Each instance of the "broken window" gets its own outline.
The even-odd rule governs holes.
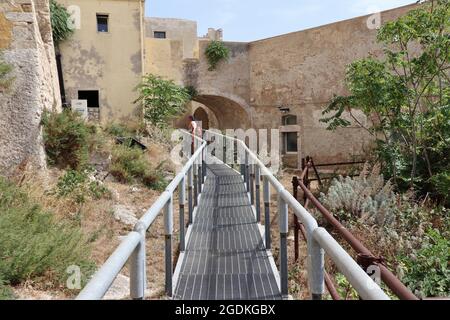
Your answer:
[[[297,132],[286,132],[288,133],[284,133],[284,149],[286,153],[294,153],[298,152],[298,137]]]
[[[108,22],[109,16],[105,14],[97,14],[97,31],[100,32],[109,32],[108,27]]]
[[[167,38],[166,37],[166,32],[164,31],[155,31],[154,34],[154,38],[163,39]]]
[[[85,90],[81,91],[78,91],[78,99],[81,100],[87,100],[87,104],[88,108],[99,108],[99,91],[97,90]]]

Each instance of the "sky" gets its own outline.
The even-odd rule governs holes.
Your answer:
[[[206,35],[208,27],[217,28],[223,28],[225,41],[252,41],[301,30],[372,13],[414,3],[416,0],[277,0],[164,0],[146,0],[146,17],[159,17],[182,18],[197,21],[199,36]]]

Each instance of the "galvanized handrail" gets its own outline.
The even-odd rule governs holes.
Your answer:
[[[290,208],[306,228],[308,259],[308,274],[310,291],[313,299],[321,299],[324,292],[324,252],[326,252],[362,298],[368,300],[389,300],[388,296],[383,291],[333,238],[325,229],[319,227],[315,219],[284,187],[274,176],[253,151],[248,148],[244,141],[212,131],[205,131],[205,133],[214,137],[220,150],[226,151],[227,139],[237,143],[240,166],[240,171],[247,186],[247,191],[251,193],[250,198],[256,209],[259,220],[259,187],[261,176],[263,181],[263,192],[265,220],[265,227],[266,249],[271,248],[270,229],[270,185],[275,190],[278,196],[279,229],[280,235],[280,289],[284,298],[288,298],[288,270],[287,247],[288,223],[288,209]],[[225,164],[227,159],[225,152],[223,158]]]
[[[174,193],[178,188],[179,194],[180,234],[180,250],[185,251],[185,233],[184,210],[186,198],[186,177],[188,188],[188,199],[189,223],[193,222],[193,211],[198,202],[198,198],[202,190],[206,172],[204,159],[206,155],[206,141],[186,131],[181,130],[183,138],[184,154],[191,155],[191,144],[194,153],[188,158],[187,162],[161,195],[143,217],[136,224],[134,230],[124,238],[119,246],[96,273],[76,298],[78,300],[95,300],[102,299],[128,260],[130,261],[130,295],[132,299],[144,299],[146,287],[146,253],[145,249],[146,239],[146,233],[162,210],[164,210],[165,240],[165,287],[167,296],[172,296],[172,278],[173,274],[172,257],[173,211],[173,199]]]

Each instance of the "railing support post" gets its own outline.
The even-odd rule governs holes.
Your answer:
[[[197,178],[198,188],[198,193],[201,194],[202,192],[202,187],[203,183],[202,181],[203,177],[202,170],[203,163],[202,159],[202,155],[201,153],[198,157],[198,161],[199,163],[197,168],[198,170]]]
[[[146,251],[145,247],[146,237],[146,231],[145,226],[142,222],[138,222],[135,226],[134,231],[140,234],[141,238],[140,242],[134,251],[130,259],[131,266],[130,267],[130,295],[133,300],[143,300],[145,295],[146,285]]]
[[[271,244],[270,223],[270,188],[269,181],[267,177],[268,176],[263,176],[263,189],[264,211],[264,215],[265,233],[265,242],[266,248],[267,250],[271,249]]]
[[[192,224],[193,222],[193,168],[191,167],[188,171],[187,176],[188,174],[188,210],[189,224]]]
[[[179,209],[180,237],[180,251],[183,252],[185,251],[185,209],[184,211],[185,205],[186,196],[185,193],[186,185],[185,181],[185,177],[184,176],[179,185]]]
[[[206,178],[207,169],[206,162],[207,150],[205,147],[202,152],[202,185],[205,182]]]
[[[165,206],[164,210],[165,232],[165,288],[167,296],[172,297],[173,292],[172,291],[172,278],[173,274],[172,257],[172,246],[173,224],[173,198],[172,196]]]
[[[226,152],[227,150],[226,146],[227,140],[225,136],[224,136],[222,140],[223,146],[223,163],[226,164],[227,164],[227,156]]]
[[[193,178],[194,196],[194,207],[198,206],[198,196],[199,192],[198,187],[198,171],[197,164],[194,163],[192,168],[193,172]]]
[[[249,166],[250,172],[249,176],[250,188],[250,200],[252,205],[256,204],[255,203],[255,174],[254,169],[255,171],[255,165],[251,164]]]
[[[297,215],[293,214],[294,234],[294,255],[295,261],[298,261],[299,255],[299,232],[300,226],[299,221]],[[293,196],[298,202],[298,191],[299,183],[298,179],[295,175],[292,180],[293,190]]]
[[[247,151],[245,149],[245,171],[244,169],[245,175],[245,180],[246,184],[247,192],[250,192],[250,179],[249,170],[250,172],[249,163],[249,156]]]
[[[256,191],[255,200],[256,218],[258,223],[259,223],[261,219],[261,215],[260,190],[260,182],[261,178],[260,174],[260,170],[259,166],[255,165],[255,187]]]
[[[312,294],[312,300],[321,300],[324,292],[324,250],[320,246],[320,244],[316,241],[312,235],[312,230],[308,234],[308,238],[307,242],[308,248],[308,270],[310,286],[311,296]]]
[[[281,292],[283,299],[288,299],[288,264],[287,247],[288,225],[288,205],[280,195],[278,195],[278,205],[279,217],[280,239],[280,274],[281,288]]]

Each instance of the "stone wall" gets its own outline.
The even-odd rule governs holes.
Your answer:
[[[225,42],[232,54],[228,62],[222,62],[215,71],[208,71],[208,61],[203,53],[209,41],[200,41],[200,60],[190,68],[190,76],[186,77],[187,83],[193,83],[201,94],[197,100],[210,108],[222,125],[221,129],[234,128],[242,124],[242,120],[245,116],[251,127],[280,129],[289,132],[292,128],[282,126],[282,118],[285,114],[279,108],[287,109],[287,113],[297,116],[298,139],[299,151],[297,155],[286,155],[286,164],[299,163],[302,156],[310,155],[316,159],[316,163],[325,163],[345,161],[361,158],[371,139],[368,133],[354,125],[348,128],[331,131],[326,130],[326,125],[320,122],[321,113],[335,94],[342,95],[347,93],[344,80],[346,67],[355,60],[369,56],[382,57],[384,51],[376,41],[377,30],[369,27],[372,16],[364,16],[315,28],[248,43]],[[393,20],[411,10],[416,5],[412,5],[381,12],[381,23]],[[238,104],[238,108],[232,108],[225,102],[230,99]],[[364,115],[356,113],[360,121],[368,121]],[[211,95],[225,98],[209,99]],[[235,109],[241,109],[240,113]]]
[[[12,66],[13,70],[11,74],[14,78],[10,87],[0,94],[0,173],[9,174],[18,166],[27,162],[39,169],[45,169],[45,155],[42,142],[41,116],[45,109],[61,110],[57,71],[50,25],[48,1],[42,0],[9,0],[0,2],[0,49],[3,53],[3,60]]]

